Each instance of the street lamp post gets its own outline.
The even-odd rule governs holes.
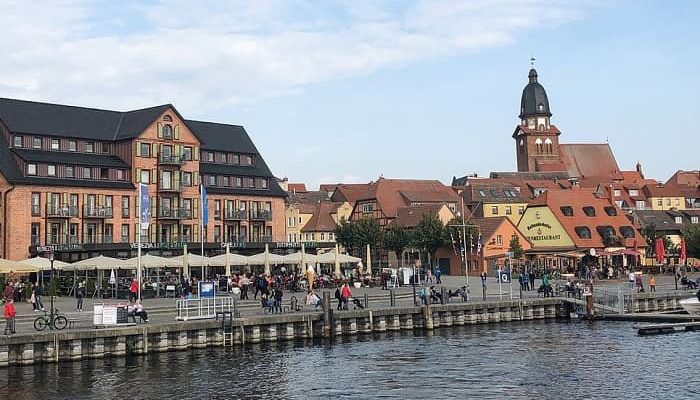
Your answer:
[[[54,254],[52,250],[49,255],[50,264],[51,270],[51,283],[50,306],[50,321],[49,325],[50,329],[53,329],[54,323],[54,298],[55,294],[54,291],[55,285],[54,278],[55,280],[54,258]]]

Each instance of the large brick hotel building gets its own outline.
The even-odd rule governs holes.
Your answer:
[[[0,98],[0,257],[18,260],[34,255],[37,246],[51,246],[60,260],[72,261],[100,254],[125,257],[132,256],[138,225],[137,182],[149,184],[152,221],[146,236],[150,249],[177,253],[186,242],[200,242],[200,199],[198,185],[203,182],[208,194],[209,220],[203,237],[207,248],[221,250],[221,242],[230,242],[239,247],[262,247],[263,242],[284,241],[284,199],[286,195],[242,126],[187,120],[170,104],[144,109],[122,112]]]

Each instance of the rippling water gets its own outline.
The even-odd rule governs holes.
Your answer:
[[[696,399],[700,398],[700,369],[697,364],[700,353],[700,333],[693,332],[640,338],[629,323],[598,322],[594,323],[539,323],[535,322],[459,327],[426,332],[386,334],[343,339],[334,342],[318,341],[264,344],[232,349],[213,349],[157,354],[141,357],[117,358],[51,365],[16,367],[0,370],[0,399],[225,399],[248,398],[288,399],[322,398],[383,399],[441,399],[464,398],[525,399],[622,399]]]

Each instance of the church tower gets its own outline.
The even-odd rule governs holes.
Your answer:
[[[548,99],[545,89],[538,81],[538,75],[533,64],[528,75],[528,83],[523,90],[521,100],[520,117],[520,123],[513,134],[516,144],[517,164],[518,172],[541,172],[562,171],[559,147],[559,130],[550,123],[551,113]]]

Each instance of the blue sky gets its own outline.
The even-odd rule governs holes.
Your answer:
[[[276,175],[316,186],[321,182],[365,182],[379,177],[438,179],[448,184],[453,175],[515,170],[515,156],[512,132],[517,121],[520,93],[527,80],[529,57],[534,54],[540,80],[548,92],[554,123],[562,130],[561,142],[610,142],[621,169],[631,169],[640,160],[648,177],[664,180],[678,169],[698,169],[698,136],[693,122],[698,113],[700,80],[698,51],[700,6],[698,2],[497,0],[484,2],[437,0],[396,1],[304,0],[123,2],[97,1],[51,1],[28,5],[1,1],[0,25],[7,27],[0,40],[6,59],[0,66],[0,96],[117,109],[131,109],[170,102],[186,117],[244,125]]]

